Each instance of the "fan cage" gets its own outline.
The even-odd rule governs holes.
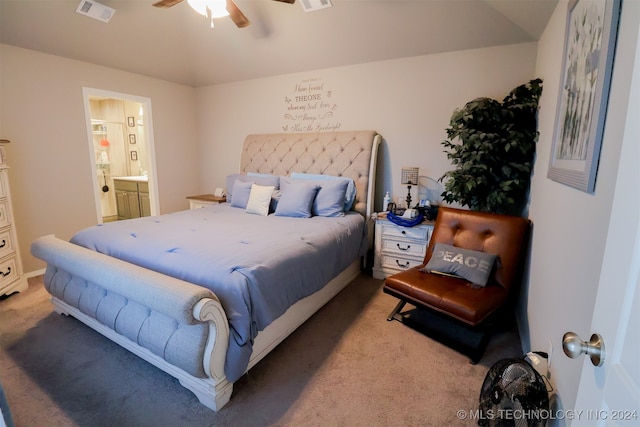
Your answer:
[[[485,427],[504,427],[508,426],[523,427],[544,427],[549,416],[549,396],[543,379],[533,366],[523,359],[504,359],[494,364],[488,371],[482,386],[479,401],[479,412],[478,425]]]

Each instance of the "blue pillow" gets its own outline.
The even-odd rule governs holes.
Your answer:
[[[316,185],[307,183],[298,182],[296,183],[283,183],[284,187],[281,192],[275,211],[275,216],[284,216],[302,218],[308,218],[312,216],[312,207],[318,191],[320,187]]]
[[[331,182],[325,181],[316,181],[320,188],[313,204],[313,214],[318,216],[333,217],[344,216],[345,196],[348,186],[348,182],[344,180],[336,180]]]
[[[251,182],[245,182],[240,180],[236,180],[232,188],[233,188],[230,202],[232,207],[237,207],[245,209],[248,203],[253,183]]]
[[[255,177],[267,178],[274,177],[274,175],[273,174],[263,173],[251,172],[247,172],[246,176]]]
[[[344,212],[348,212],[352,207],[355,200],[356,194],[356,188],[354,180],[350,178],[330,175],[320,174],[310,174],[306,173],[292,172],[290,175],[292,179],[319,180],[345,180],[348,184],[347,189],[345,195]]]
[[[227,200],[233,200],[233,191],[234,185],[237,180],[244,182],[249,182],[264,186],[272,186],[279,189],[279,176],[272,175],[258,176],[251,175],[247,174],[231,174],[226,177],[226,186]]]

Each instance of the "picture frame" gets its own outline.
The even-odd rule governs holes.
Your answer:
[[[578,189],[590,193],[594,192],[605,122],[617,35],[621,0],[571,0],[568,5],[564,47],[563,65],[558,98],[552,148],[547,178]]]
[[[134,134],[129,134],[129,143],[132,144],[136,144],[136,135]]]
[[[130,154],[130,158],[132,161],[136,161],[138,160],[138,156],[137,151],[131,151]]]
[[[129,127],[135,127],[135,117],[132,116],[127,118],[127,122]]]

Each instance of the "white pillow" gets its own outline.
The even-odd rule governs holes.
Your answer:
[[[252,184],[248,202],[246,208],[246,213],[256,214],[266,216],[269,212],[269,208],[271,200],[271,196],[275,188],[274,186],[263,186],[256,184]]]

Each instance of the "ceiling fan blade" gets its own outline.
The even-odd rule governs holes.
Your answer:
[[[238,28],[243,28],[248,26],[251,22],[246,17],[240,10],[232,0],[226,0],[226,8],[229,13],[232,20]]]
[[[277,1],[290,4],[294,4],[295,2],[295,0],[275,0],[273,1]]]
[[[183,1],[184,0],[161,0],[153,4],[153,6],[161,8],[168,8],[173,6]]]

